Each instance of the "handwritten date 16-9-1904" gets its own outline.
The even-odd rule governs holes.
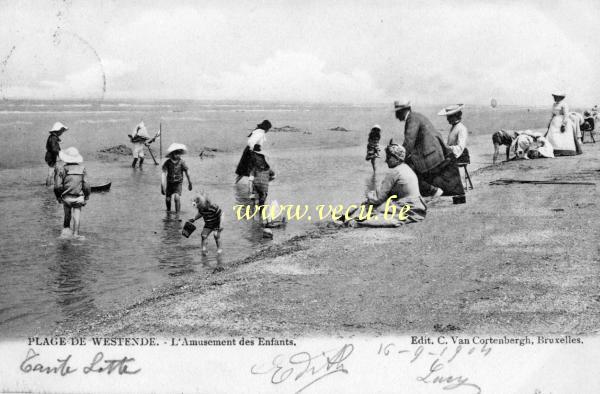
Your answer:
[[[39,358],[40,354],[30,348],[27,353],[25,359],[20,365],[20,370],[24,373],[37,373],[58,375],[63,377],[76,372],[79,368],[74,368],[69,364],[72,360],[72,354],[61,359],[57,358],[55,363],[43,364]],[[140,372],[141,368],[132,370],[135,359],[127,356],[116,359],[105,359],[103,352],[97,352],[90,363],[86,364],[82,370],[84,374],[96,373],[110,375],[115,371],[115,375],[132,375]]]

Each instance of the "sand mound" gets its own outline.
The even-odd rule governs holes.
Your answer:
[[[132,155],[132,149],[126,146],[126,145],[121,144],[119,145],[99,150],[99,152],[104,153],[108,153],[122,155]]]
[[[292,126],[286,125],[282,127],[273,127],[271,130],[271,132],[302,132],[302,130]]]
[[[343,127],[338,126],[338,127],[331,128],[328,130],[335,131],[339,131],[348,132],[351,130],[346,129]]]

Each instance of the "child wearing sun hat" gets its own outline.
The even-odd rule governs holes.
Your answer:
[[[81,212],[81,208],[85,206],[91,191],[90,185],[86,181],[87,173],[85,168],[82,164],[84,160],[75,147],[71,147],[59,152],[59,157],[65,164],[55,167],[54,182],[54,192],[58,202],[63,204],[64,210],[64,219],[62,236],[67,237],[72,234],[74,238],[79,239],[85,238],[79,234]],[[71,219],[73,222],[73,227],[71,232]]]
[[[166,196],[166,208],[169,213],[171,209],[171,200],[175,200],[175,210],[178,214],[180,210],[180,198],[182,193],[183,177],[184,173],[188,182],[188,189],[192,191],[192,185],[188,171],[188,167],[185,162],[181,157],[183,154],[187,153],[187,149],[185,145],[177,143],[172,143],[167,150],[167,159],[162,166],[162,172],[161,193]]]

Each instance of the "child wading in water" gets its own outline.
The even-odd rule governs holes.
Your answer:
[[[57,166],[55,170],[54,181],[54,192],[59,203],[62,203],[64,207],[64,218],[62,236],[67,237],[71,235],[70,223],[73,219],[73,227],[72,234],[75,239],[84,239],[84,237],[79,235],[81,209],[86,203],[92,190],[86,180],[86,171],[84,166],[82,165],[83,159],[76,148],[72,147],[65,150],[59,152],[59,157],[65,164],[62,166]]]
[[[380,152],[379,143],[381,136],[381,129],[379,125],[374,125],[371,130],[368,137],[367,152],[365,160],[369,161],[370,159],[374,172],[376,169],[376,163],[375,165],[376,158],[380,157],[379,152]]]
[[[168,159],[163,163],[162,168],[161,193],[166,196],[166,206],[167,212],[171,212],[171,196],[175,201],[175,212],[179,214],[180,208],[180,199],[182,191],[183,177],[184,173],[188,182],[188,189],[192,191],[192,184],[188,172],[188,168],[181,156],[188,151],[184,144],[172,143],[167,150],[167,155]]]
[[[258,198],[258,205],[260,206],[264,205],[268,195],[269,182],[275,179],[275,174],[267,162],[265,156],[261,152],[261,145],[255,144],[251,153],[250,168],[250,174],[249,179],[252,183],[254,192],[255,192]]]
[[[205,255],[207,254],[206,240],[211,233],[214,232],[214,237],[217,248],[217,253],[221,255],[222,251],[220,244],[220,234],[222,230],[221,224],[222,210],[215,204],[210,201],[205,193],[201,193],[193,199],[192,204],[196,207],[198,212],[194,218],[189,220],[192,223],[201,218],[203,218],[205,223],[204,227],[201,233],[202,243],[201,241],[202,254]]]

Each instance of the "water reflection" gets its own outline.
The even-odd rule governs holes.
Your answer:
[[[93,313],[97,309],[94,302],[93,292],[89,289],[85,278],[90,278],[91,274],[88,270],[90,265],[91,249],[90,245],[84,241],[63,240],[57,243],[55,258],[55,264],[51,269],[55,272],[52,287],[57,296],[57,303],[65,317],[70,318],[76,317],[81,318],[82,315]]]
[[[169,276],[174,277],[190,274],[194,272],[193,261],[193,252],[198,250],[197,246],[186,244],[182,244],[181,239],[182,221],[177,214],[166,212],[166,216],[163,220],[163,229],[161,237],[161,246],[158,258],[158,265],[160,270],[166,270]]]

